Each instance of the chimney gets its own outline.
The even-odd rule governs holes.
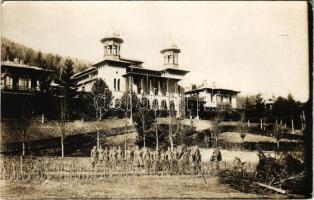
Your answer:
[[[17,64],[19,63],[19,58],[14,58],[14,63]]]
[[[20,63],[21,64],[22,64],[23,66],[24,62],[21,58]]]

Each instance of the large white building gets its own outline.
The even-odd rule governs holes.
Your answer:
[[[184,89],[178,84],[189,71],[179,69],[178,62],[178,54],[180,53],[180,49],[176,45],[172,45],[171,47],[161,50],[163,65],[163,70],[157,70],[142,68],[142,61],[124,58],[119,54],[122,46],[123,40],[118,34],[114,34],[111,36],[101,39],[101,42],[104,48],[104,56],[103,60],[95,64],[91,67],[84,71],[77,73],[72,77],[77,80],[78,91],[90,92],[94,82],[99,78],[103,79],[107,84],[109,88],[112,92],[114,97],[113,107],[118,98],[119,100],[125,92],[133,91],[140,97],[145,96],[150,101],[150,105],[158,106],[160,108],[169,108],[171,104],[177,112],[178,116],[180,113],[181,102],[184,97]]]

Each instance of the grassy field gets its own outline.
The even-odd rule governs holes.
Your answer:
[[[216,175],[206,175],[207,184],[205,184],[201,176],[140,176],[118,177],[113,177],[104,179],[90,180],[78,180],[56,181],[46,180],[34,182],[24,182],[0,181],[0,198],[6,199],[11,198],[28,198],[32,199],[41,198],[120,198],[250,198],[287,198],[287,196],[277,194],[271,195],[262,195],[242,193],[233,189],[226,185],[220,184]]]

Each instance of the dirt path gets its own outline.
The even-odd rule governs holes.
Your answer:
[[[204,183],[202,177],[198,176],[134,176],[130,177],[118,177],[108,178],[105,180],[81,180],[59,181],[53,181],[47,180],[39,182],[20,182],[0,181],[0,197],[4,199],[11,198],[29,198],[33,199],[38,198],[112,198],[193,198],[191,197],[198,198],[287,198],[282,195],[265,195],[247,194],[231,189],[228,185],[219,184],[216,176],[206,176],[207,184]]]

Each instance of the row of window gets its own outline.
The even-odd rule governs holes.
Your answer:
[[[13,78],[9,76],[6,76],[1,79],[1,88],[14,89],[25,90],[36,89],[36,88],[38,84],[34,81],[28,78]]]
[[[154,99],[151,106],[150,103],[149,99],[147,99],[147,108],[150,109],[162,109],[166,110],[168,106],[167,105],[167,101],[165,100],[161,100],[161,104],[160,107],[157,99]],[[171,100],[169,104],[171,110],[175,110],[175,104],[173,100]],[[115,107],[119,107],[121,105],[121,101],[120,99],[116,99],[115,102]]]
[[[114,82],[114,90],[116,90],[120,91],[120,79],[116,79],[115,77]]]
[[[105,45],[105,50],[106,54],[119,54],[120,50],[120,47],[116,45],[107,45],[106,47]]]
[[[173,54],[175,55],[165,55],[164,58],[164,64],[170,63],[177,64],[177,54]]]

